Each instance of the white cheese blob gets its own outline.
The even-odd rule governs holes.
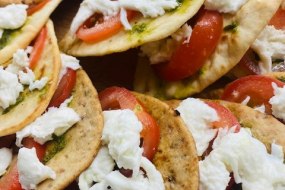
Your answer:
[[[272,71],[272,61],[276,59],[284,59],[285,51],[285,31],[283,30],[279,30],[274,28],[274,26],[266,26],[265,28],[251,46],[251,47],[259,56],[261,60],[259,63],[259,65],[262,74],[267,73]]]
[[[229,173],[233,172],[236,183],[242,183],[242,190],[248,190],[257,189],[259,190],[278,189],[277,187],[285,188],[285,166],[282,160],[273,155],[268,154],[265,145],[251,136],[251,134],[244,129],[241,129],[239,133],[230,133],[223,138],[217,146],[213,146],[213,150],[207,158],[199,163],[200,169],[200,183],[203,187],[202,190],[215,189],[225,189],[229,181]]]
[[[0,7],[0,29],[15,29],[20,28],[26,21],[27,17],[27,13],[26,9],[29,7],[27,5],[19,4],[12,4],[5,7]]]
[[[71,56],[61,53],[61,59],[62,65],[60,73],[59,82],[66,73],[68,68],[72,69],[73,70],[77,70],[81,68],[80,64],[79,63],[80,61],[74,57],[72,56]]]
[[[109,0],[86,0],[81,3],[81,5],[72,23],[70,29],[73,34],[75,34],[79,27],[90,17],[95,13],[102,13],[105,19],[107,19],[118,14],[122,10],[123,15],[120,15],[121,21],[128,30],[130,26],[127,19],[125,10],[133,10],[138,11],[142,13],[144,17],[152,17],[152,18],[164,15],[166,10],[170,10],[173,9],[179,5],[176,0],[161,0],[157,1],[149,0],[119,0],[115,1]]]
[[[104,119],[104,127],[102,137],[103,144],[107,144],[109,152],[112,157],[116,162],[119,168],[129,169],[133,170],[133,174],[136,175],[139,171],[140,164],[141,162],[143,149],[139,147],[140,143],[140,133],[142,130],[142,125],[134,113],[130,110],[113,110],[109,111],[103,111]]]
[[[12,160],[12,150],[7,148],[1,148],[0,151],[0,178],[4,173],[5,175],[6,170],[10,164]]]
[[[274,89],[274,94],[269,101],[270,105],[271,103],[272,114],[276,117],[285,121],[285,87],[278,87],[276,83],[272,83],[273,91]]]
[[[211,123],[219,120],[219,118],[216,111],[201,100],[192,98],[188,98],[184,100],[183,100],[177,108],[179,112],[181,117],[185,123],[188,129],[191,133],[196,143],[196,145],[198,156],[201,156],[209,146],[209,142],[214,138],[217,132],[217,129],[212,129],[211,127]]]
[[[22,84],[29,85],[29,90],[32,91],[36,89],[40,90],[44,88],[46,85],[48,81],[48,77],[44,77],[39,80],[35,80],[35,76],[33,71],[27,67],[26,70],[27,72],[20,71],[19,74],[19,79]]]
[[[115,164],[115,163],[111,156],[110,156],[108,148],[104,146],[99,151],[94,160],[87,170],[84,171],[79,177],[79,183],[78,183],[80,190],[89,190],[92,186],[94,181],[95,182],[100,182],[104,180],[105,176],[112,172],[114,168]]]
[[[151,64],[156,64],[166,62],[170,60],[174,51],[178,48],[181,43],[181,41],[183,41],[182,43],[189,43],[192,32],[192,29],[190,25],[186,24],[184,24],[179,30],[174,33],[168,38],[161,40],[153,42],[148,43],[141,46],[142,55],[148,57],[150,61]]]
[[[19,83],[17,75],[4,70],[3,67],[0,67],[0,108],[6,109],[7,108],[11,105],[15,104],[20,94],[23,90],[23,86]]]
[[[30,149],[26,148],[22,148],[19,150],[17,164],[19,175],[19,180],[23,189],[35,189],[37,184],[38,184],[48,178],[55,179],[56,177],[56,173],[50,168],[42,164],[37,157],[35,148]]]
[[[6,70],[12,73],[17,74],[18,74],[18,72],[29,66],[29,62],[28,53],[27,54],[26,50],[22,49],[19,49],[13,54],[13,58],[12,63],[7,66]]]
[[[284,154],[283,147],[274,143],[272,143],[271,146],[271,155],[275,156],[277,158],[282,162],[284,161]]]
[[[16,143],[17,146],[21,146],[21,142],[23,138],[28,137],[33,137],[35,141],[41,144],[43,144],[48,141],[53,139],[52,138],[53,133],[54,134],[58,136],[62,135],[63,134],[76,123],[80,120],[80,116],[71,108],[67,107],[67,102],[63,102],[59,108],[52,107],[48,109],[48,111],[41,116],[37,118],[34,122],[30,124],[20,131],[19,130],[16,134],[17,138]],[[70,99],[69,99],[65,101],[70,101]]]
[[[211,10],[216,10],[222,13],[229,13],[233,14],[237,12],[248,0],[214,0],[206,0],[204,3],[206,9]]]
[[[143,157],[141,161],[141,167],[145,170],[146,174],[147,177],[144,177],[144,173],[141,171],[137,174],[139,175],[134,175],[130,178],[128,178],[123,175],[118,171],[114,171],[109,174],[105,177],[105,180],[101,182],[94,185],[90,190],[101,189],[108,190],[106,189],[113,190],[138,190],[136,189],[143,190],[163,190],[165,189],[163,181],[161,174],[157,171],[155,167],[147,158]],[[111,188],[106,188],[109,186]]]

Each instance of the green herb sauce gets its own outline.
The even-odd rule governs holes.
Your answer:
[[[236,22],[234,22],[229,25],[225,26],[223,30],[226,32],[230,32],[235,33],[237,31],[238,23]]]
[[[53,139],[52,141],[48,143],[45,155],[43,159],[43,163],[45,164],[46,163],[53,158],[56,154],[62,150],[63,150],[67,143],[66,140],[65,135],[58,136],[54,135],[53,134]]]

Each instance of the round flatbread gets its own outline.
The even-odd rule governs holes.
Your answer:
[[[197,74],[193,76],[177,82],[166,82],[161,80],[155,75],[150,67],[147,59],[143,58],[138,64],[134,85],[136,91],[143,92],[160,98],[169,99],[175,98],[180,99],[198,93],[227,73],[230,70],[237,64],[260,33],[267,24],[279,7],[282,1],[278,0],[274,1],[260,0],[248,0],[244,6],[233,15],[229,14],[223,14],[224,18],[224,31],[220,41],[214,52]],[[235,29],[230,30],[226,29],[232,27]]]
[[[195,15],[202,5],[204,1],[202,0],[183,0],[178,8],[172,11],[167,12],[165,15],[155,18],[146,18],[140,17],[131,21],[130,23],[132,26],[132,30],[129,31],[123,30],[115,35],[105,40],[95,43],[87,43],[80,40],[76,38],[76,36],[69,31],[60,43],[60,46],[63,51],[71,55],[76,56],[100,56],[117,52],[125,51],[132,48],[137,47],[145,43],[154,41],[159,40],[165,38],[173,33],[177,30],[188,20]]]
[[[11,58],[13,54],[17,49],[21,49],[26,48],[37,35],[41,29],[46,23],[49,18],[50,15],[58,5],[61,1],[62,0],[50,0],[42,9],[30,16],[28,16],[26,23],[20,28],[9,33],[7,37],[0,39],[0,65],[4,64],[6,62]]]
[[[44,50],[34,70],[35,76],[37,80],[43,77],[47,77],[48,81],[45,87],[41,90],[35,90],[31,91],[27,88],[25,88],[18,98],[16,104],[12,105],[8,108],[4,110],[0,110],[0,136],[4,136],[15,133],[20,130],[33,121],[43,113],[46,109],[57,87],[59,74],[61,65],[60,57],[60,53],[58,47],[56,37],[54,31],[53,25],[51,21],[49,21],[46,26],[48,31],[47,39],[46,40]],[[12,61],[10,60],[8,64]]]

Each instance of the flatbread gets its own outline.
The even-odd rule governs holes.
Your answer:
[[[155,76],[146,59],[142,59],[138,65],[134,85],[136,91],[143,92],[160,98],[169,99],[175,98],[180,99],[201,92],[201,91],[224,75],[238,63],[259,34],[267,24],[279,7],[281,2],[280,0],[271,1],[263,0],[250,0],[234,15],[224,14],[224,27],[231,26],[234,22],[239,26],[233,31],[224,31],[220,41],[215,51],[198,73],[193,76],[177,82],[166,82],[161,80],[156,76]]]
[[[77,39],[70,31],[66,34],[64,38],[60,43],[60,48],[65,52],[71,55],[76,56],[100,56],[116,52],[120,52],[125,51],[132,48],[137,47],[145,43],[158,40],[165,38],[173,33],[177,30],[188,20],[195,15],[202,5],[204,1],[202,0],[183,0],[180,6],[176,10],[170,11],[164,15],[156,18],[144,18],[140,17],[135,19],[130,23],[134,28],[130,31],[123,30],[117,34],[105,40],[101,41],[97,43],[86,43],[82,41]],[[141,30],[137,30],[138,27]]]
[[[57,45],[57,41],[55,35],[52,22],[50,21],[47,23],[48,35],[43,53],[34,71],[37,80],[43,77],[48,77],[49,80],[45,87],[41,90],[34,90],[30,92],[28,88],[25,88],[24,92],[20,94],[16,104],[9,107],[9,111],[5,110],[0,111],[0,137],[15,133],[20,130],[33,121],[43,113],[46,109],[57,87],[58,80],[61,64],[60,57],[60,53]]]
[[[141,103],[142,102],[149,113],[155,118],[158,123],[160,127],[160,142],[157,153],[155,155],[153,162],[156,167],[160,172],[162,174],[166,190],[171,190],[169,189],[178,190],[197,190],[199,185],[198,157],[196,150],[195,143],[192,136],[188,132],[188,131],[180,117],[178,117],[174,111],[166,104],[152,97],[143,95],[142,94],[134,93]]]
[[[46,4],[42,9],[30,16],[28,18],[26,22],[20,29],[15,31],[11,36],[13,36],[8,41],[7,45],[2,49],[0,49],[0,65],[4,64],[7,61],[11,58],[14,52],[18,49],[24,48],[28,46],[31,42],[37,35],[41,29],[46,23],[49,18],[50,15],[58,5],[61,1],[62,0],[52,0]]]
[[[57,153],[46,165],[50,167],[55,171],[57,176],[55,180],[48,179],[37,186],[37,190],[47,190],[45,189],[59,190],[63,189],[71,183],[90,165],[99,149],[100,145],[103,126],[103,118],[102,111],[97,92],[96,91],[87,75],[83,70],[79,70],[77,73],[76,85],[73,94],[73,99],[70,105],[80,116],[81,120],[66,133],[65,138],[67,142],[63,150]]]

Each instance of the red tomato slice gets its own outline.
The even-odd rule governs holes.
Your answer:
[[[78,38],[86,42],[91,43],[97,42],[106,39],[119,32],[123,27],[123,26],[120,20],[120,14],[119,14],[101,22],[99,16],[96,14],[91,17],[78,29],[77,33],[76,33]],[[136,14],[136,12],[132,11],[127,11],[127,16],[128,20],[131,20]]]
[[[43,0],[43,1],[37,4],[31,5],[27,10],[28,17],[29,16],[33,14],[44,7],[50,0]]]
[[[197,24],[194,26],[192,34],[189,43],[181,44],[179,48],[175,51],[171,58],[170,62],[163,64],[156,65],[155,68],[157,71],[159,76],[164,79],[170,81],[174,81],[183,79],[191,76],[197,72],[205,63],[205,62],[211,55],[214,51],[220,39],[221,35],[223,31],[223,18],[221,14],[215,11],[211,11],[202,9],[198,14]]]
[[[43,160],[46,150],[46,146],[44,145],[42,145],[33,140],[33,138],[32,138],[26,137],[28,138],[24,138],[23,141],[23,146],[30,149],[34,147],[36,150],[37,156],[41,162]]]
[[[34,69],[41,56],[44,49],[45,42],[47,37],[47,29],[45,26],[41,31],[36,39],[35,43],[33,47],[33,50],[30,56],[30,68],[33,69]]]
[[[22,190],[21,185],[19,181],[19,176],[17,166],[17,160],[15,159],[10,165],[9,169],[0,179],[0,189],[3,190]]]
[[[252,76],[248,76],[238,79],[231,83],[227,85],[221,98],[221,99],[234,102],[240,103],[247,98],[247,96],[251,97],[248,105],[252,107],[260,106],[264,104],[266,109],[266,113],[271,114],[271,106],[269,103],[270,98],[274,95],[272,84],[272,83],[276,83],[278,87],[283,87],[284,83],[276,79],[267,76],[257,75],[250,75]]]
[[[281,8],[278,9],[278,10],[270,21],[269,24],[269,25],[273,25],[276,29],[284,29],[285,25],[285,10],[284,10]]]
[[[212,127],[217,129],[218,128],[230,128],[234,126],[236,127],[235,132],[239,132],[241,127],[237,119],[233,113],[225,107],[221,105],[218,103],[214,102],[206,101],[206,105],[207,104],[214,109],[215,109],[218,115],[219,119],[219,121],[217,121],[213,122],[213,126]]]
[[[159,132],[159,128],[156,122],[151,115],[147,113],[141,104],[131,92],[124,88],[116,87],[110,87],[99,93],[99,97],[103,110],[114,109],[129,109],[133,110],[136,114],[138,118],[142,123],[144,127],[141,133],[141,137],[143,138],[143,142],[142,146],[144,149],[143,155],[150,160],[152,160],[155,154],[158,147],[160,134]]]
[[[66,73],[62,78],[60,81],[58,86],[52,98],[48,107],[59,107],[71,94],[76,82],[76,71],[72,70],[73,69],[68,68]]]

